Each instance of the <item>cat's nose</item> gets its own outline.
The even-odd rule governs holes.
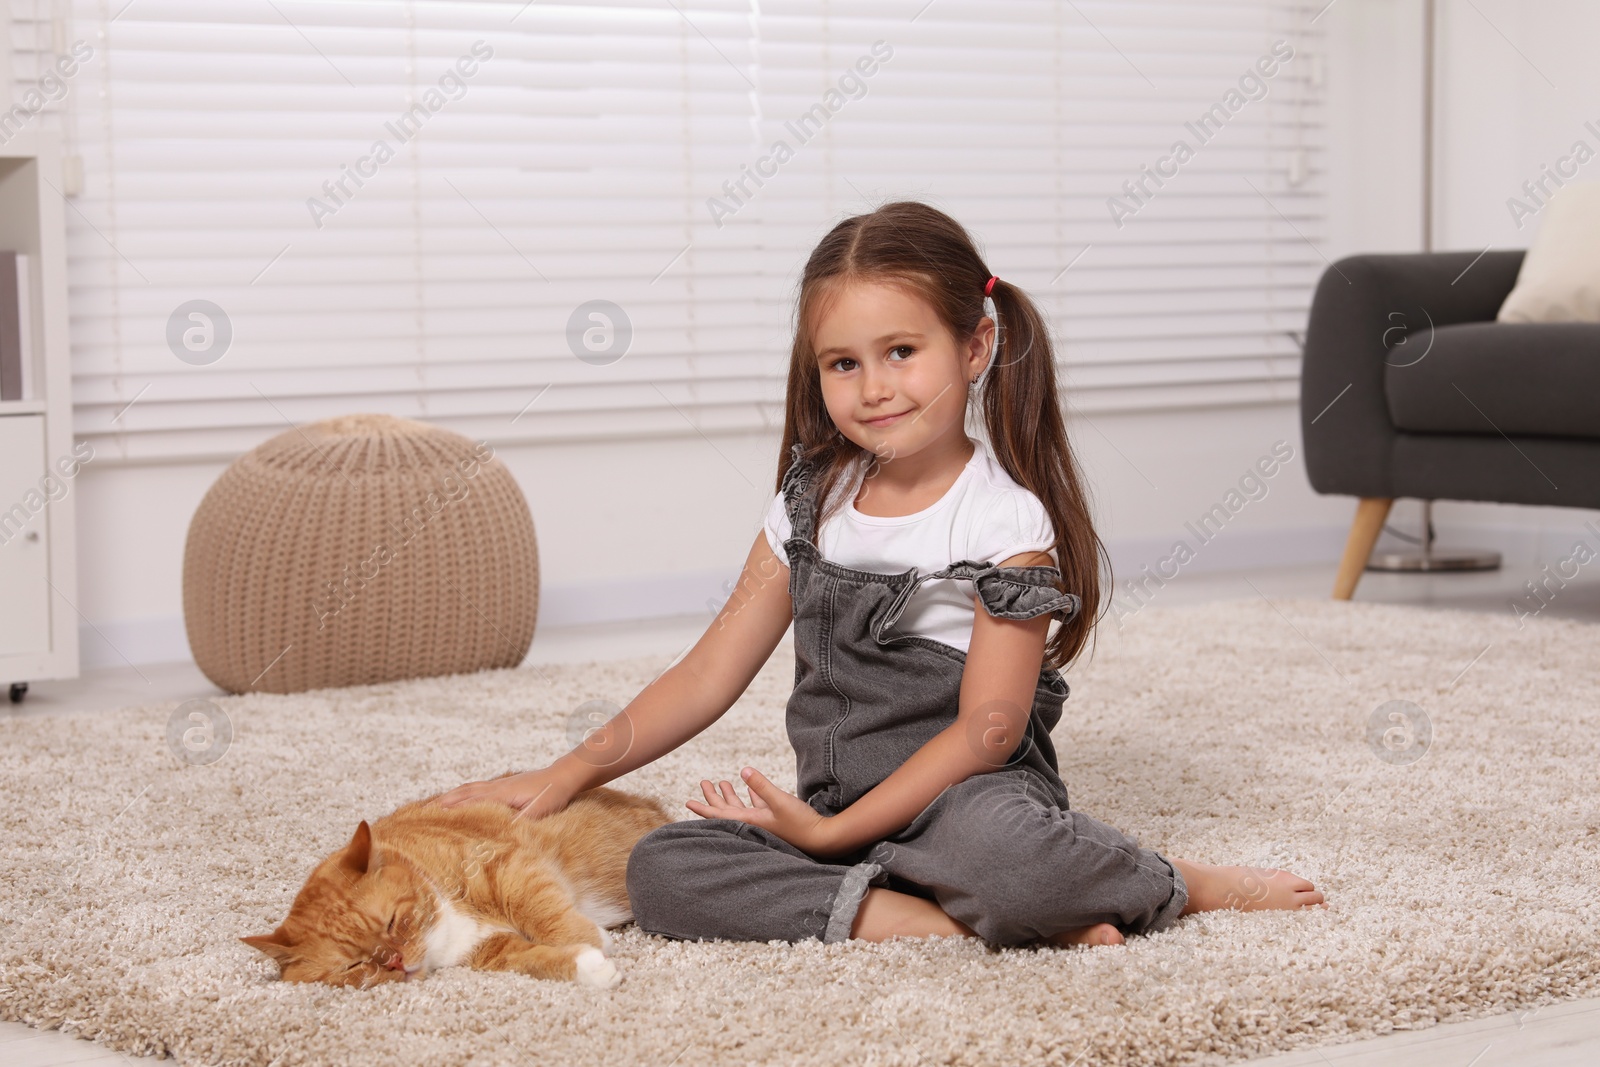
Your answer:
[[[387,969],[396,970],[404,970],[403,955],[395,951],[387,961],[385,965]]]

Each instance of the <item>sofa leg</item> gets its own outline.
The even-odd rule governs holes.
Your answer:
[[[1333,598],[1339,600],[1350,600],[1374,548],[1393,503],[1393,498],[1361,498],[1358,503],[1334,585]]]

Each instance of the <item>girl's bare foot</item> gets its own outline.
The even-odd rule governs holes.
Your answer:
[[[935,901],[879,887],[869,887],[861,900],[852,928],[851,938],[877,942],[896,936],[917,937],[942,936],[976,936],[971,929],[945,914]]]
[[[1211,865],[1173,858],[1171,862],[1183,874],[1190,898],[1181,914],[1213,910],[1282,910],[1321,905],[1326,907],[1323,894],[1309,881],[1284,870],[1238,866]]]
[[[1074,944],[1095,945],[1116,945],[1123,944],[1125,939],[1121,933],[1113,924],[1104,922],[1084,927],[1065,931],[1046,939],[1049,944],[1063,947]]]
[[[892,937],[977,936],[970,928],[950,917],[933,901],[879,887],[869,887],[861,900],[852,928],[851,938],[870,941],[882,941]],[[1063,947],[1076,944],[1093,945],[1116,945],[1124,943],[1123,935],[1113,924],[1104,922],[1063,932],[1046,939],[1047,943]]]

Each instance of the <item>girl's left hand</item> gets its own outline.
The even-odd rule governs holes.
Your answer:
[[[735,819],[765,829],[805,852],[819,858],[829,856],[835,849],[830,818],[819,813],[803,800],[775,786],[758,771],[746,766],[740,773],[749,788],[751,803],[746,807],[730,783],[724,780],[715,788],[709,780],[700,780],[705,801],[689,800],[685,806],[703,817]]]

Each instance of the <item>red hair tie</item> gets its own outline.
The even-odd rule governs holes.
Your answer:
[[[984,287],[984,292],[985,296],[991,296],[993,287],[995,283],[998,279],[997,276],[990,276]]]

